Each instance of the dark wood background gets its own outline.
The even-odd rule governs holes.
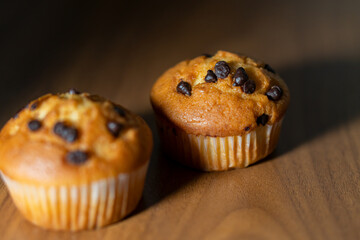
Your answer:
[[[0,123],[4,124],[16,111],[30,100],[48,92],[62,92],[71,87],[105,96],[143,116],[155,133],[153,116],[149,101],[149,92],[153,83],[161,73],[181,60],[195,57],[203,53],[213,53],[219,49],[243,53],[270,63],[285,80],[290,88],[292,100],[284,124],[278,149],[271,156],[250,168],[216,173],[204,173],[186,168],[161,156],[157,136],[142,200],[137,210],[123,221],[100,230],[75,233],[46,231],[29,224],[17,211],[0,179],[0,239],[240,239],[360,239],[360,13],[360,1],[309,1],[241,1],[144,1],[0,1]]]

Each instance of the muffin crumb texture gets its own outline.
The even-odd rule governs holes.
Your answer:
[[[167,71],[157,81],[151,91],[151,99],[153,107],[157,114],[168,119],[176,126],[190,134],[219,137],[243,135],[260,125],[273,124],[281,120],[285,113],[290,99],[288,88],[284,82],[269,65],[243,56],[224,51],[219,51],[214,55],[203,55],[192,60],[183,61]]]

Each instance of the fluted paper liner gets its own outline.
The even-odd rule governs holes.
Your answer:
[[[61,230],[71,230],[92,229],[101,227],[117,221],[121,219],[134,210],[142,195],[148,163],[134,171],[129,173],[122,173],[115,177],[92,182],[88,184],[82,185],[47,187],[21,183],[9,178],[3,174],[1,174],[6,184],[14,202],[17,207],[29,221],[37,225],[47,228]]]
[[[278,122],[272,125],[259,126],[254,130],[241,136],[215,137],[189,134],[182,130],[174,126],[167,120],[157,116],[157,123],[162,144],[164,151],[170,156],[181,163],[191,167],[206,171],[221,171],[236,168],[244,168],[269,155],[276,147],[278,141],[282,123],[282,119]]]

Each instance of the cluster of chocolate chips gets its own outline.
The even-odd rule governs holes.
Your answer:
[[[256,89],[256,85],[254,81],[250,79],[249,78],[244,68],[243,67],[239,67],[236,71],[233,77],[233,86],[237,87],[241,87],[244,93],[248,94],[252,94],[255,90]]]
[[[256,89],[256,85],[254,81],[250,79],[248,75],[243,67],[239,67],[235,72],[233,79],[233,86],[237,87],[241,87],[244,93],[248,94],[252,94]],[[230,74],[231,70],[226,61],[220,61],[215,64],[214,70],[208,70],[206,75],[204,79],[206,83],[216,83],[218,80],[218,78],[223,79],[227,77]],[[270,90],[266,94],[269,100],[276,101],[280,99],[282,95],[282,89],[278,86],[272,86]],[[176,89],[178,93],[181,93],[188,96],[191,96],[192,87],[191,87],[190,83],[186,82],[181,79]],[[275,71],[266,63],[263,68],[270,72],[275,73]],[[210,56],[204,54],[203,56],[210,57]]]
[[[78,130],[74,127],[70,126],[63,122],[58,122],[53,126],[53,131],[56,135],[60,137],[66,141],[72,143],[78,139]],[[80,165],[86,162],[89,156],[88,153],[80,150],[70,151],[66,156],[66,158],[67,162],[73,165]]]
[[[246,71],[243,67],[239,67],[235,72],[233,78],[233,87],[241,87],[244,93],[248,94],[252,94],[256,89],[256,85],[254,81],[250,79]],[[206,83],[216,83],[220,77],[220,79],[226,78],[230,74],[231,70],[226,61],[220,61],[215,64],[214,70],[208,70],[206,75],[204,79]],[[276,85],[271,87],[269,91],[265,93],[269,100],[276,101],[280,99],[283,93],[281,88]],[[191,87],[190,83],[186,82],[181,79],[180,83],[178,84],[176,89],[178,93],[185,94],[183,95],[191,96],[192,87]],[[269,120],[269,115],[264,114],[259,116],[256,121],[257,125],[265,125]],[[262,67],[270,72],[275,74],[274,69],[270,65],[266,64]],[[208,58],[212,56],[209,54],[205,54],[203,56]],[[250,127],[246,127],[245,130],[246,131],[250,130]]]
[[[238,87],[238,86],[242,88],[243,92],[247,93],[245,94],[250,94],[254,92],[256,88],[256,85],[254,81],[250,79],[249,78],[244,68],[240,67],[236,70],[236,71],[233,77],[234,82],[232,86]],[[214,71],[212,70],[208,70],[206,75],[204,79],[206,83],[215,83],[220,79],[225,79],[230,74],[231,70],[229,65],[224,61],[220,61],[215,64]],[[191,96],[191,86],[188,82],[184,82],[182,79],[179,84],[177,86],[177,92],[181,93],[188,96]]]
[[[79,137],[79,133],[77,129],[65,122],[61,121],[55,124],[53,128],[53,133],[61,138],[67,142],[72,143],[76,141]],[[66,156],[66,160],[71,164],[75,165],[79,165],[85,163],[89,157],[89,155],[87,152],[79,150],[69,152]],[[121,131],[125,126],[115,121],[108,121],[106,126],[111,135],[115,137],[118,137]],[[34,132],[39,130],[42,126],[41,121],[34,119],[28,122],[28,126],[29,130]],[[113,109],[119,116],[124,117],[126,116],[126,112],[122,108],[118,106],[113,104]],[[103,100],[102,98],[95,95],[90,95],[89,98],[90,100],[95,101]],[[34,103],[30,105],[29,109],[32,110],[36,109],[38,105],[38,102],[34,102]],[[75,89],[71,89],[67,92],[70,94],[80,94],[80,92]]]
[[[244,68],[240,67],[236,70],[236,71],[233,77],[233,86],[237,87],[241,87],[243,91],[247,94],[250,94],[254,92],[256,88],[255,82],[249,78]],[[205,82],[216,82],[218,78],[222,79],[226,78],[230,74],[231,70],[227,62],[223,61],[218,61],[215,65],[214,69],[215,73],[208,69],[208,73],[205,78]]]

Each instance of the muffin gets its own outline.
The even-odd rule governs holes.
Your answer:
[[[151,102],[155,113],[160,136],[165,153],[174,159],[188,166],[206,171],[219,171],[246,167],[267,156],[275,149],[278,141],[281,125],[290,100],[289,91],[285,83],[280,77],[269,65],[252,59],[248,57],[224,51],[218,51],[214,56],[204,55],[191,60],[181,62],[164,73],[155,83],[150,94]]]
[[[134,210],[142,195],[144,183],[153,143],[151,131],[143,119],[120,106],[96,95],[71,90],[63,94],[49,94],[29,103],[24,109],[6,123],[0,133],[0,171],[15,204],[20,211],[28,220],[36,225],[51,229],[62,230],[77,230],[98,228],[116,222]]]

